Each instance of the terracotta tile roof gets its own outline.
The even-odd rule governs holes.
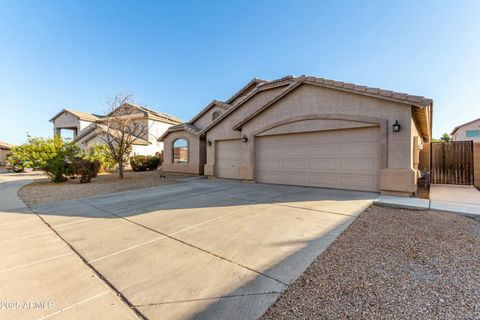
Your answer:
[[[277,95],[261,107],[258,111],[247,117],[237,124],[235,125],[233,129],[237,130],[244,124],[294,89],[302,84],[310,84],[319,86],[353,93],[402,103],[422,108],[432,105],[433,101],[422,96],[411,95],[406,93],[395,92],[390,90],[385,90],[378,88],[359,85],[327,79],[308,76],[300,76],[300,77],[292,79],[288,86]],[[210,128],[206,128],[202,133],[206,132]],[[260,85],[257,89],[261,88]]]
[[[255,84],[256,85],[257,85],[268,82],[268,81],[257,78],[254,78],[251,80],[244,86],[227,100],[226,99],[225,103],[230,104],[239,96],[245,92],[248,88]]]
[[[327,87],[335,88],[350,91],[353,93],[358,93],[367,95],[376,96],[380,98],[389,98],[400,102],[405,103],[411,104],[420,107],[425,107],[433,103],[432,99],[429,99],[422,96],[412,95],[405,93],[397,92],[378,88],[359,85],[321,78],[309,76],[303,76],[296,79],[306,82],[311,82]]]
[[[213,122],[208,126],[206,128],[202,129],[201,134],[203,134],[211,128],[220,122],[231,113],[241,106],[245,102],[247,101],[253,96],[259,92],[267,89],[289,85],[295,81],[295,78],[292,76],[287,76],[282,78],[270,81],[263,81],[257,84],[254,90],[242,97],[233,104],[231,106],[227,111],[221,115]]]

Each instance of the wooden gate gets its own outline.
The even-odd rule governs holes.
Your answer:
[[[466,185],[472,185],[474,180],[473,177],[473,141],[456,141],[447,143],[441,142],[431,142],[431,183]]]

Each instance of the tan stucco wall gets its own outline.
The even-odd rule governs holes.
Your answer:
[[[5,166],[6,164],[6,160],[7,156],[12,152],[10,150],[0,149],[0,166]]]
[[[80,128],[80,122],[78,118],[70,113],[66,112],[57,117],[53,122],[55,128],[71,127],[75,127]]]
[[[244,134],[248,139],[248,143],[242,143],[241,160],[241,179],[254,180],[255,165],[254,148],[255,135],[263,128],[269,127],[269,125],[296,117],[317,114],[333,114],[349,116],[368,117],[379,119],[385,121],[384,130],[380,133],[385,141],[384,153],[385,157],[385,168],[381,170],[380,186],[383,192],[393,192],[412,193],[416,191],[416,174],[412,167],[412,132],[411,107],[403,104],[310,85],[304,84],[279,101],[244,125],[241,132],[230,130],[233,126],[251,113],[281,89],[272,90],[268,91],[241,109],[236,111],[207,133],[207,139],[212,141],[226,139],[238,139]],[[205,174],[213,174],[214,170],[215,148],[207,148],[207,163],[205,167]],[[392,133],[392,125],[397,119],[403,128],[399,133]],[[318,122],[309,129],[322,129],[322,125],[327,126],[326,122]],[[312,123],[299,122],[302,127],[307,128]],[[295,126],[291,126],[291,130],[294,130]]]
[[[168,134],[164,139],[164,157],[162,166],[162,170],[168,172],[188,173],[195,174],[203,174],[204,158],[204,142],[200,141],[200,137],[194,135],[183,131],[176,131]],[[189,154],[188,163],[173,163],[173,150],[172,148],[174,141],[181,138],[188,140],[188,146]]]
[[[479,120],[464,126],[458,129],[452,137],[453,141],[469,141],[480,142],[480,137],[471,138],[467,138],[466,135],[466,131],[469,130],[480,130],[480,120]]]
[[[219,111],[223,114],[225,111],[224,109],[216,106],[214,106],[193,122],[193,126],[194,125],[199,128],[202,129],[206,127],[213,122],[212,120],[213,114],[215,111]]]
[[[205,171],[205,175],[213,175],[214,171],[215,154],[214,153],[215,148],[214,146],[215,140],[219,140],[240,139],[241,135],[241,132],[232,130],[234,125],[253,113],[258,110],[261,106],[280,92],[285,87],[280,87],[264,91],[257,94],[236,110],[223,119],[220,124],[217,125],[208,131],[206,135],[207,140],[212,141],[212,146],[207,147],[207,153]]]
[[[473,149],[474,157],[474,186],[478,188],[480,188],[480,142],[476,142],[478,143],[474,143]]]

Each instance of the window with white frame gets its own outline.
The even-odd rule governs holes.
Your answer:
[[[466,137],[471,138],[480,137],[480,130],[467,130],[466,133]]]

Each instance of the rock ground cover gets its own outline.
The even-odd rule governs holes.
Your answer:
[[[265,320],[270,319],[480,319],[480,221],[448,213],[431,211],[420,211],[373,206],[368,209],[306,270],[304,274],[293,283],[289,287],[261,319]]]
[[[94,178],[91,183],[79,183],[78,178],[61,183],[52,183],[48,178],[42,179],[38,179],[31,183],[21,188],[18,192],[19,197],[28,205],[34,205],[66,200],[76,199],[91,196],[118,192],[171,184],[182,178],[188,177],[187,175],[167,173],[160,173],[160,171],[144,171],[140,172],[126,171],[124,179],[119,179],[117,173],[105,174],[101,174]]]

